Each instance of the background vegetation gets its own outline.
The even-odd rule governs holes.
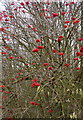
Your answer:
[[[81,22],[82,17],[81,13],[82,9],[81,7],[83,2],[76,3],[72,2],[68,3],[56,2],[48,3],[50,2],[23,2],[17,1],[19,2],[8,2],[4,3],[6,10],[2,12],[2,26],[0,29],[2,37],[2,68],[3,72],[2,76],[3,78],[1,88],[2,86],[2,90],[3,96],[2,94],[3,106],[2,105],[3,113],[3,118],[11,117],[12,118],[82,118],[82,104],[81,104],[83,96],[82,88],[83,88],[82,80],[83,76],[83,48],[82,44],[83,40],[83,37],[81,33],[82,29],[81,27],[82,21]]]

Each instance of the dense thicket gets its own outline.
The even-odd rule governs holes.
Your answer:
[[[82,61],[83,51],[83,47],[82,45],[83,37],[81,33],[82,30],[81,25],[82,24],[81,19],[82,15],[81,14],[81,6],[82,2],[76,3],[72,2],[68,3],[56,2],[48,3],[50,2],[40,2],[42,3],[34,2],[18,2],[17,3],[11,2],[5,3],[5,8],[6,10],[2,12],[2,26],[0,29],[2,37],[2,53],[1,51],[3,64],[2,70],[3,68],[3,82],[2,80],[3,88],[3,97],[2,95],[3,103],[3,117],[22,118],[65,118],[63,117],[70,118],[81,118],[81,113],[82,107],[81,102],[83,94],[82,91],[83,63]]]

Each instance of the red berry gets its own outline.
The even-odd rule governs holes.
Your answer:
[[[62,12],[59,14],[64,15],[66,14],[66,12]]]
[[[22,2],[21,1],[20,5],[24,6],[24,3]]]
[[[63,36],[59,36],[59,38],[63,38]]]
[[[40,43],[40,39],[36,39],[37,44],[39,41]]]
[[[26,66],[29,66],[28,62],[27,64],[26,62]]]
[[[83,41],[83,38],[78,38],[79,41]]]
[[[59,15],[56,13],[52,13],[52,17],[55,17]]]
[[[1,89],[2,88],[6,87],[4,85],[0,85]]]
[[[4,91],[5,94],[9,93],[7,92],[9,91]]]
[[[30,26],[32,25],[28,25],[28,28],[32,27]]]
[[[5,14],[4,17],[8,17],[9,16]]]
[[[14,80],[14,78],[11,78],[11,80]]]
[[[20,76],[15,76],[15,78],[18,78]]]
[[[50,110],[49,108],[48,112],[52,112],[51,108]]]
[[[5,19],[5,21],[10,21],[7,19]]]
[[[43,46],[37,46],[38,49],[43,49],[45,47]]]
[[[80,68],[81,67],[77,67],[76,70],[79,70]]]
[[[72,16],[72,20],[75,20],[77,18],[73,17]]]
[[[80,52],[76,52],[76,56],[80,56],[82,54]]]
[[[13,18],[13,16],[11,15],[8,17]]]
[[[70,2],[70,4],[74,4],[74,2]]]
[[[69,23],[71,21],[64,21],[64,23]]]
[[[29,3],[28,1],[25,2],[27,6]]]
[[[65,25],[64,24],[64,28],[67,28],[69,26]]]
[[[48,67],[49,71],[50,70],[54,69],[52,67]]]
[[[22,10],[23,13],[26,13],[24,12],[26,11]]]
[[[78,58],[74,58],[74,60],[78,60]]]
[[[15,58],[11,56],[8,58],[12,59]]]
[[[42,64],[45,66],[46,66],[49,64],[47,63]]]
[[[30,104],[34,105],[35,103],[36,102],[30,101]]]
[[[78,23],[81,21],[77,20],[73,22],[73,24]]]
[[[60,40],[62,39],[58,38],[58,42],[62,41]]]
[[[36,82],[37,80],[35,77],[32,81],[32,82]]]
[[[4,31],[4,28],[0,28],[0,31]]]
[[[34,52],[38,52],[38,50],[39,49],[35,48],[31,51]]]
[[[83,47],[80,47],[80,52],[83,52]]]
[[[70,4],[68,3],[64,4],[67,6]]]
[[[68,64],[63,64],[67,67],[70,65]]]
[[[54,53],[58,52],[58,51],[53,49],[52,52]]]
[[[57,54],[59,55],[64,55],[64,53],[62,52],[60,53]]]
[[[14,2],[12,2],[11,5],[14,5]]]

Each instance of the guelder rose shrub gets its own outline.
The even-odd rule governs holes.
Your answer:
[[[1,55],[2,53],[3,67],[3,80],[1,86],[2,90],[2,94],[3,106],[1,107],[3,110],[3,118],[9,118],[7,117],[14,118],[81,118],[81,111],[82,87],[82,83],[83,65],[82,67],[83,47],[82,43],[83,41],[83,37],[81,34],[81,2],[76,3],[72,2],[50,2],[52,3],[46,2],[30,2],[26,1],[22,2],[18,1],[19,2],[6,2],[5,7],[5,11],[2,12],[0,18],[1,22],[1,26],[0,30],[2,37],[2,50]]]

